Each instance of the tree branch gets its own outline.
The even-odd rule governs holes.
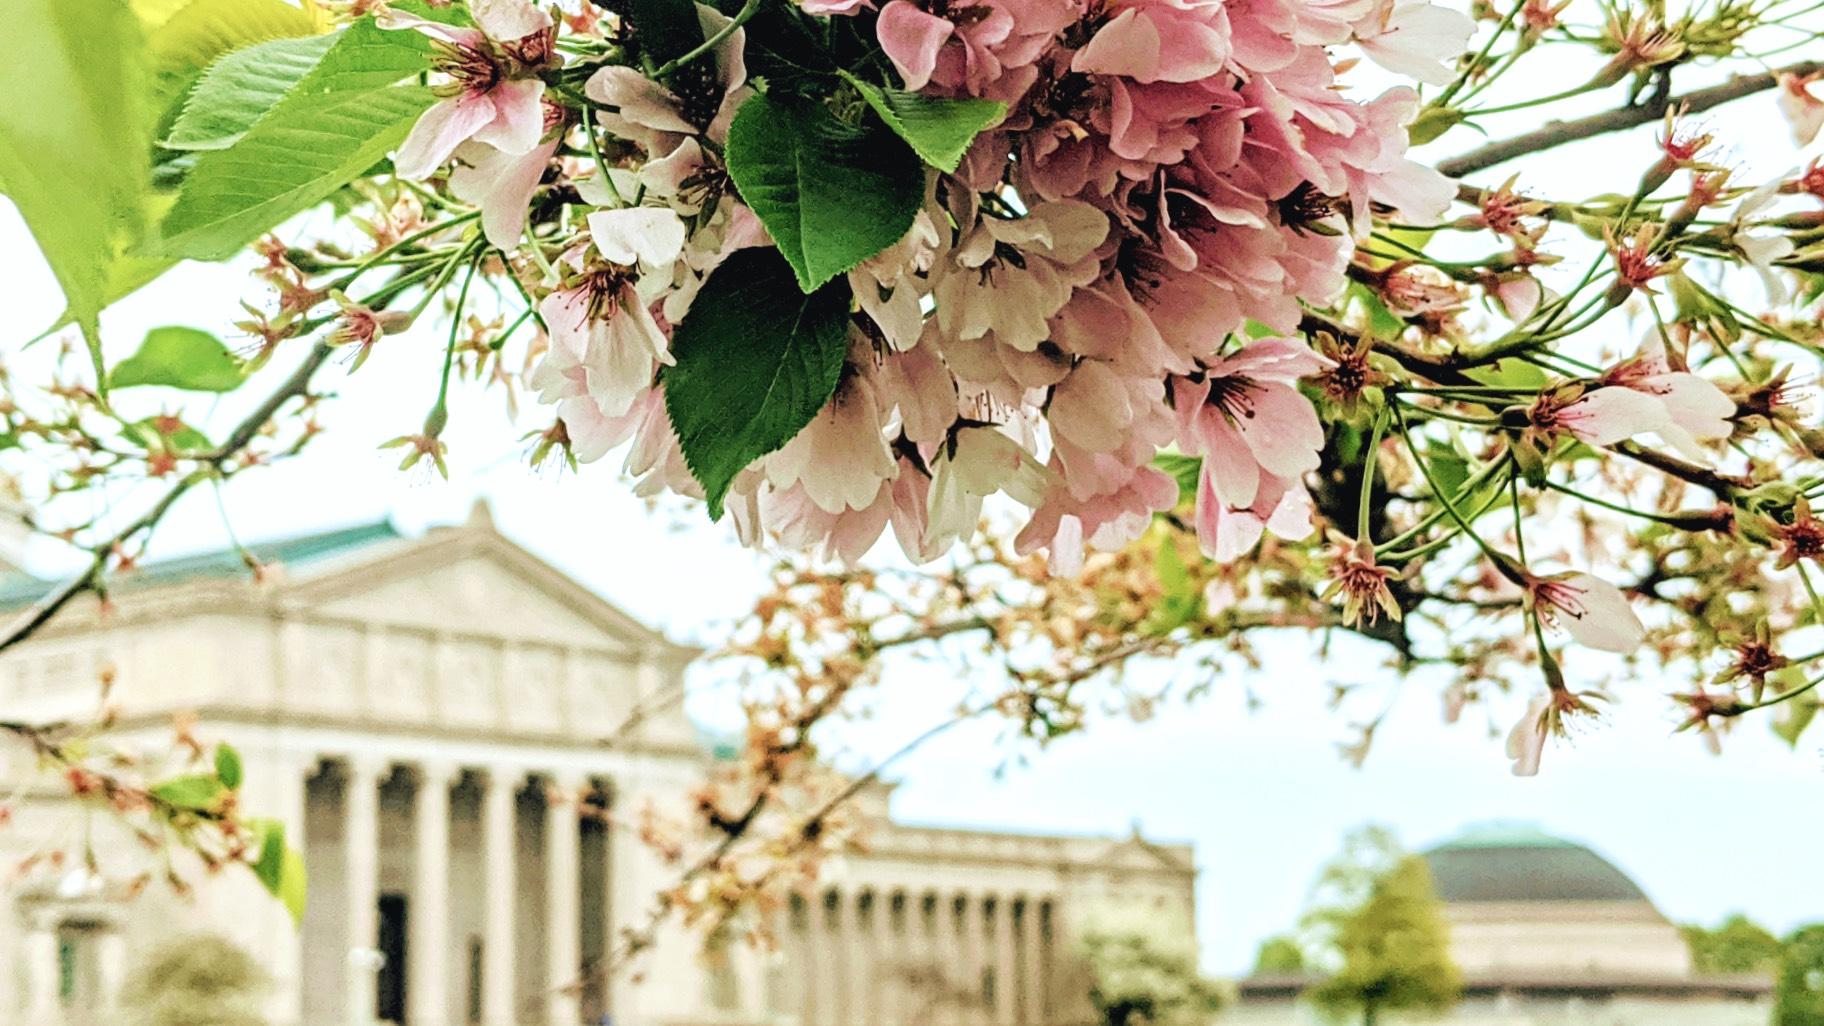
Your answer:
[[[140,533],[154,527],[172,507],[195,484],[218,475],[224,465],[248,446],[286,401],[306,394],[311,380],[333,350],[319,341],[291,375],[234,429],[222,444],[201,459],[201,466],[177,481],[151,508],[103,542],[90,547],[90,563],[80,574],[60,585],[26,610],[0,635],[0,653],[24,641],[53,618],[77,596],[98,586],[110,558],[116,549]]]
[[[1668,98],[1651,98],[1641,105],[1630,105],[1575,120],[1551,122],[1538,129],[1490,144],[1438,163],[1437,170],[1456,179],[1525,156],[1575,141],[1624,130],[1661,119],[1668,110],[1683,108],[1694,114],[1776,87],[1780,75],[1804,76],[1824,70],[1824,61],[1804,61],[1762,74],[1736,76],[1715,86]]]

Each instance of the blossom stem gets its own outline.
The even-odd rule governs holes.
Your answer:
[[[589,150],[605,187],[619,206],[627,206],[626,201],[619,193],[609,172],[608,166],[599,147],[593,113],[589,106],[583,105],[581,112],[581,126],[587,140]]]
[[[1472,529],[1467,521],[1435,479],[1429,466],[1418,452],[1411,428],[1407,423],[1400,405],[1396,404],[1392,408],[1394,415],[1400,422],[1400,433],[1408,449],[1436,499],[1467,536],[1490,558],[1499,562],[1507,558],[1498,553]]]
[[[1432,510],[1410,528],[1376,546],[1377,555],[1409,541],[1429,528],[1446,515],[1441,508]],[[1462,494],[1472,494],[1499,470],[1508,465],[1508,457],[1504,453],[1502,458],[1489,462],[1466,479],[1459,489]],[[1478,510],[1476,516],[1483,511]]]
[[[679,69],[711,52],[748,21],[757,14],[762,4],[762,0],[748,0],[729,22],[695,48],[655,69],[649,77],[656,80],[665,78]]]
[[[1370,509],[1373,487],[1378,467],[1380,446],[1389,417],[1387,410],[1383,408],[1375,417],[1369,443],[1363,452],[1361,489],[1359,496],[1356,538],[1358,542],[1370,541]]]

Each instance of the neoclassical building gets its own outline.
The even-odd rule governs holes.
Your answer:
[[[1450,1013],[1411,1020],[1455,1026],[1762,1026],[1770,1016],[1772,980],[1756,976],[1706,976],[1694,973],[1690,950],[1678,931],[1628,875],[1590,848],[1520,824],[1487,824],[1424,852],[1448,924],[1451,955],[1464,975],[1462,1001]],[[1299,974],[1266,974],[1240,981],[1240,1004],[1227,1021],[1244,1026],[1272,1026],[1323,1021],[1300,997],[1310,980]]]
[[[382,523],[253,546],[280,573],[256,585],[232,551],[152,563],[118,583],[107,615],[82,602],[0,662],[6,716],[40,722],[93,715],[103,671],[112,673],[117,743],[164,743],[176,714],[194,713],[200,735],[233,743],[245,758],[248,811],[281,818],[309,868],[309,902],[299,929],[247,872],[216,874],[186,897],[156,884],[129,898],[118,885],[136,848],[128,838],[99,839],[103,873],[40,858],[9,883],[0,924],[0,1023],[34,1026],[112,1026],[122,979],[154,945],[190,931],[213,931],[255,955],[269,973],[272,1026],[331,1026],[388,1021],[418,1026],[558,1026],[610,1022],[618,1026],[943,1026],[1053,1026],[1084,1021],[1086,984],[1072,953],[1072,927],[1099,905],[1154,908],[1167,928],[1191,935],[1195,872],[1190,847],[1129,838],[1038,836],[897,825],[886,819],[886,788],[863,796],[882,816],[863,854],[842,858],[781,917],[777,952],[712,942],[671,923],[635,972],[600,982],[591,970],[623,927],[640,921],[673,872],[644,846],[555,796],[591,792],[614,810],[681,801],[715,756],[676,704],[649,701],[677,685],[697,651],[668,640],[503,537],[480,506],[465,524],[409,537]],[[0,860],[17,867],[48,848],[79,849],[83,832],[113,830],[109,817],[80,815],[59,785],[33,775],[29,753],[8,749],[12,824],[0,833]],[[20,575],[0,582],[0,610],[21,608],[53,585]],[[607,736],[647,704],[661,709],[612,742]]]

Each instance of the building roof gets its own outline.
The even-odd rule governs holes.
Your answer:
[[[404,536],[388,519],[307,534],[250,543],[245,548],[262,563],[300,567],[380,543],[400,540]],[[109,579],[110,589],[148,587],[204,577],[234,577],[247,575],[248,568],[239,549],[226,548],[147,562],[131,573]],[[32,602],[54,589],[61,582],[22,574],[0,577],[0,608]]]
[[[1499,823],[1472,828],[1457,838],[1424,852],[1439,898],[1447,903],[1579,901],[1647,902],[1647,896],[1625,873],[1587,847],[1543,832],[1530,825]]]
[[[1753,975],[1695,976],[1592,971],[1576,972],[1500,971],[1467,974],[1462,981],[1462,996],[1467,999],[1488,999],[1504,994],[1533,999],[1558,1000],[1577,998],[1601,1001],[1627,996],[1695,1000],[1764,1000],[1774,991],[1774,981],[1769,977]],[[1322,977],[1301,972],[1255,974],[1237,982],[1238,996],[1247,1005],[1297,1001],[1307,989],[1322,981]]]

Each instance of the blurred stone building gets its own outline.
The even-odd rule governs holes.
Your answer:
[[[674,873],[637,841],[549,795],[590,792],[615,811],[681,803],[715,756],[670,695],[696,653],[637,621],[500,535],[480,506],[466,524],[408,538],[382,523],[254,546],[281,573],[256,586],[233,551],[151,564],[118,583],[105,620],[91,601],[76,604],[34,640],[0,659],[0,689],[8,718],[34,722],[93,716],[104,668],[116,674],[117,738],[165,742],[176,713],[195,712],[200,736],[232,742],[245,759],[248,812],[281,818],[309,867],[309,906],[299,929],[247,872],[219,874],[186,900],[157,885],[129,899],[109,875],[42,860],[8,887],[0,914],[0,1022],[12,1026],[113,1026],[121,979],[152,945],[188,930],[214,931],[259,957],[273,981],[268,1012],[272,1026],[340,1026],[384,1020],[419,1026],[577,1026],[737,1026],[1034,1026],[1083,1021],[1086,983],[1072,961],[1071,925],[1096,906],[1151,907],[1190,937],[1195,873],[1190,847],[1123,838],[1038,836],[880,824],[863,854],[844,858],[780,917],[778,953],[713,942],[668,925],[637,975],[618,975],[603,987],[590,972],[622,928],[641,922]],[[104,855],[134,853],[107,816],[82,817],[58,782],[32,775],[29,754],[9,767],[14,822],[0,834],[0,858],[16,865],[44,847],[78,849],[91,828]],[[0,609],[24,607],[53,585],[17,575],[0,585]],[[884,820],[888,793],[880,787],[862,796]],[[610,744],[605,739],[633,717],[640,725]]]
[[[1451,955],[1464,975],[1463,999],[1452,1012],[1423,1019],[1446,1026],[1762,1026],[1770,1017],[1772,981],[1763,977],[1716,977],[1696,975],[1686,941],[1629,876],[1589,848],[1526,826],[1498,824],[1473,829],[1424,853],[1449,926]],[[1300,997],[1310,980],[1301,974],[1266,974],[1240,981],[1238,1006],[1223,1022],[1240,1026],[1272,1026],[1323,1021]]]

